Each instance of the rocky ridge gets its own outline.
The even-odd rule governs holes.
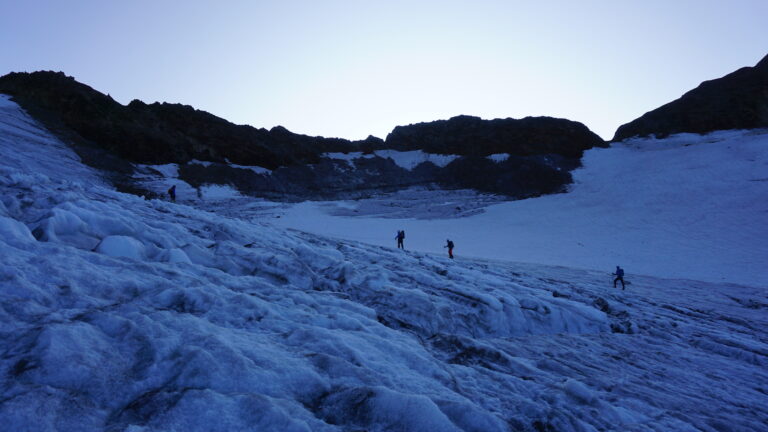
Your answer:
[[[678,99],[649,112],[637,119],[618,128],[612,141],[619,141],[636,136],[643,137],[653,135],[660,138],[677,133],[695,133],[702,134],[718,130],[768,128],[768,54],[753,67],[745,67],[718,79],[703,82],[696,88],[686,93]]]
[[[31,73],[13,73],[0,77],[0,93],[9,94],[32,115],[59,133],[64,128],[69,134],[69,140],[81,144],[93,144],[131,162],[155,164],[172,163],[184,163],[194,159],[215,162],[230,161],[237,164],[261,166],[271,169],[284,165],[316,162],[319,152],[344,151],[382,147],[382,139],[371,137],[363,141],[352,141],[336,138],[312,137],[293,133],[280,126],[267,130],[244,125],[236,125],[206,112],[181,104],[157,103],[147,104],[136,99],[126,106],[60,72],[36,72]]]
[[[270,130],[235,124],[187,105],[160,103],[147,104],[138,100],[124,105],[60,72],[36,72],[32,73],[13,73],[0,77],[0,93],[9,94],[30,114],[71,145],[89,165],[120,176],[114,181],[122,190],[140,193],[128,180],[135,164],[179,164],[182,179],[195,186],[210,183],[234,185],[243,193],[274,198],[289,197],[300,199],[318,197],[327,198],[361,189],[395,189],[430,184],[450,188],[469,188],[521,198],[560,191],[572,180],[568,171],[576,167],[583,151],[606,143],[581,123],[548,117],[485,120],[469,116],[396,127],[384,140],[371,136],[362,141],[308,136],[294,133],[278,125]],[[383,149],[457,155],[463,156],[444,168],[425,163],[413,169],[403,169],[385,158],[375,157],[349,164],[330,160],[323,154],[359,152],[364,154]],[[272,170],[267,174],[237,168],[232,165],[257,166]],[[507,160],[494,162],[484,157],[493,154],[508,154]],[[210,162],[204,165],[189,163],[195,161]]]
[[[447,154],[458,154],[470,156],[485,156],[493,154],[507,153],[520,156],[551,154],[580,158],[584,150],[594,147],[606,146],[603,140],[581,123],[563,119],[548,117],[528,117],[521,119],[503,119],[483,120],[478,117],[462,115],[448,119],[396,127],[386,138],[386,147],[405,151],[419,149],[430,153]]]

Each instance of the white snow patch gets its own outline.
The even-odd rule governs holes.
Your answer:
[[[458,155],[447,155],[426,153],[420,150],[410,151],[405,152],[392,150],[378,150],[374,152],[379,157],[392,159],[397,165],[407,170],[411,170],[420,164],[426,162],[430,162],[439,167],[444,167],[459,157]]]
[[[11,102],[11,97],[10,95],[0,94],[0,108],[11,109],[16,109],[17,105],[12,101]]]
[[[377,150],[372,153],[365,154],[361,152],[338,153],[326,153],[321,155],[328,158],[347,161],[352,166],[354,166],[354,159],[379,157],[392,160],[395,164],[404,169],[411,170],[422,163],[426,162],[430,162],[440,167],[444,167],[454,160],[461,156],[455,155],[446,155],[426,153],[420,150],[410,151],[382,150]]]
[[[231,167],[240,169],[244,169],[249,170],[257,174],[263,175],[266,174],[271,174],[272,170],[263,167],[255,166],[247,166],[234,164],[230,164]]]
[[[171,164],[155,165],[138,165],[139,168],[147,169],[151,169],[160,173],[163,177],[170,178],[178,178],[179,174],[179,168],[178,164],[170,163]]]
[[[503,162],[507,160],[508,160],[510,155],[507,153],[499,153],[501,154],[496,154],[488,155],[487,158],[488,159],[497,163]]]
[[[240,198],[243,196],[236,189],[231,186],[227,185],[220,185],[209,184],[201,186],[200,188],[203,199],[208,200],[220,200],[229,199]]]
[[[330,153],[325,153],[320,156],[332,159],[334,159],[350,161],[361,158],[372,158],[376,156],[371,153],[366,154],[362,152],[350,152],[346,153],[338,152],[328,152]]]
[[[207,167],[213,164],[212,162],[208,161],[204,161],[196,160],[196,159],[188,162],[188,164],[194,164],[201,165]]]

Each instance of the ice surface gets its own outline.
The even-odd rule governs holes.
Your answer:
[[[35,241],[35,239],[30,232],[27,226],[20,222],[14,219],[2,216],[0,216],[0,235],[9,242],[30,242]]]
[[[161,200],[147,200],[115,192],[14,105],[5,103],[0,124],[1,150],[10,156],[0,160],[0,417],[3,431],[221,431],[244,430],[275,431],[597,431],[764,430],[768,417],[768,294],[763,287],[634,276],[627,291],[613,290],[607,272],[474,259],[449,260],[441,254],[406,251],[279,228],[266,223],[227,216]],[[14,154],[12,146],[33,150]]]
[[[79,184],[104,183],[94,171],[84,166],[76,154],[64,146],[53,136],[39,125],[6,95],[0,94],[0,157],[5,165],[14,167],[13,176],[17,178],[28,176],[34,177],[37,173],[46,172],[58,172],[59,179],[72,181]]]

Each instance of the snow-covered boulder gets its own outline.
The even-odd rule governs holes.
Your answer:
[[[185,252],[181,249],[177,248],[174,248],[167,251],[166,256],[166,261],[170,263],[183,263],[192,264],[192,262]]]
[[[2,216],[0,216],[0,240],[7,242],[34,242],[35,240],[27,226],[20,222],[14,219]]]
[[[113,257],[125,257],[140,260],[144,259],[145,255],[145,249],[144,245],[133,237],[125,236],[107,236],[97,246],[95,251]]]

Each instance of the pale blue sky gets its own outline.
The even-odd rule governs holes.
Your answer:
[[[522,1],[323,1],[74,1],[0,0],[0,75],[12,71],[60,70],[126,104],[135,97],[146,102],[163,101],[189,104],[237,123],[269,128],[280,124],[297,133],[359,139],[371,134],[384,138],[394,126],[466,114],[489,118],[546,115],[580,121],[605,138],[611,138],[616,128],[707,80],[755,63],[768,53],[768,0]]]

